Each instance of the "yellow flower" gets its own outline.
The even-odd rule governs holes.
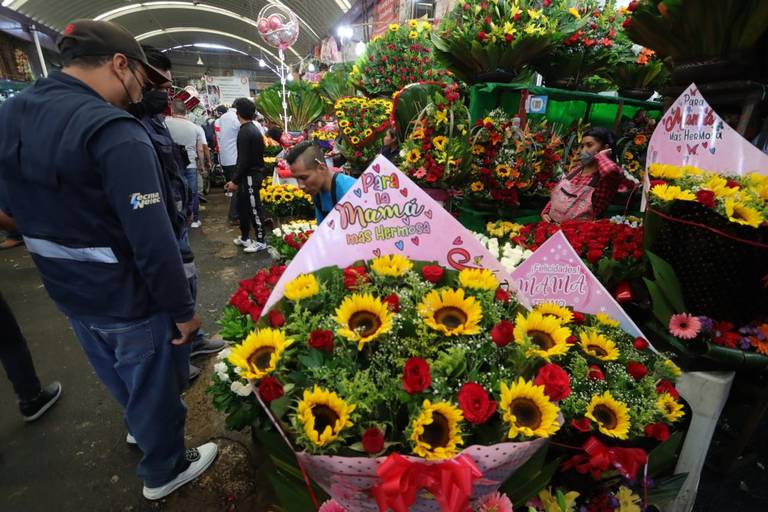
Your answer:
[[[495,171],[498,176],[502,178],[506,178],[510,176],[512,172],[512,170],[510,166],[506,164],[500,164],[496,166]]]
[[[484,190],[484,186],[482,182],[478,181],[474,181],[470,186],[472,192],[480,192]]]
[[[431,31],[432,27],[432,26],[429,22],[423,21],[420,26],[422,30],[427,31]]]
[[[419,37],[419,33],[418,32],[414,30],[409,33],[409,38],[412,39],[416,39]]]
[[[573,7],[571,7],[568,11],[574,18],[579,19],[581,18],[581,16],[577,9]]]
[[[545,316],[537,311],[530,311],[527,317],[518,312],[514,332],[514,339],[517,344],[528,342],[533,346],[528,350],[527,356],[537,356],[549,362],[551,358],[560,356],[566,353],[570,347],[567,340],[571,335],[571,329],[563,327],[559,321],[551,316]]]
[[[433,290],[424,297],[417,310],[424,323],[431,328],[448,336],[478,334],[481,329],[479,324],[482,319],[482,308],[474,297],[466,297],[463,289],[454,290],[446,289],[441,291]]]
[[[340,110],[339,110],[335,112],[335,114],[337,118],[341,118],[345,116],[345,112]]]
[[[728,186],[728,181],[720,176],[714,174],[708,181],[702,184],[702,188],[714,192],[717,197],[732,197],[736,195],[738,191],[738,188],[732,188]]]
[[[677,186],[663,184],[654,186],[651,190],[651,193],[656,197],[663,201],[669,201],[680,200],[693,201],[697,199],[694,193],[688,190],[683,190]]]
[[[649,170],[649,174],[654,178],[674,180],[679,179],[683,176],[683,171],[681,167],[667,164],[657,164],[655,163],[650,165]]]
[[[553,404],[544,392],[545,388],[526,381],[521,377],[509,387],[502,381],[501,386],[501,399],[498,412],[503,413],[503,420],[509,425],[508,439],[514,439],[520,436],[546,438],[556,433],[561,428],[557,418],[560,408]]]
[[[417,162],[419,161],[421,157],[421,153],[419,149],[413,148],[406,154],[406,158],[407,162],[412,164]]]
[[[448,115],[446,111],[444,110],[438,110],[435,114],[436,123],[436,127],[438,127],[442,124],[447,124],[448,120]]]
[[[590,330],[580,333],[580,345],[583,352],[593,357],[602,361],[614,361],[619,358],[620,353],[615,343],[595,330]]]
[[[462,287],[477,290],[494,291],[499,287],[499,283],[496,277],[490,270],[484,269],[475,269],[468,268],[459,272],[459,282]]]
[[[447,137],[441,135],[434,138],[432,142],[433,142],[434,147],[440,151],[444,151],[445,150],[445,146],[447,142]]]
[[[601,395],[593,395],[584,417],[596,422],[600,432],[608,436],[623,440],[628,438],[628,434],[630,426],[630,418],[627,405],[622,402],[615,400],[609,390]]]
[[[544,303],[535,307],[534,309],[546,317],[548,316],[554,318],[563,324],[569,324],[573,319],[573,313],[569,309],[553,303]]]
[[[390,32],[394,33],[398,32],[400,28],[398,24],[394,24],[390,24],[389,27],[388,26]]]
[[[339,122],[339,126],[343,128],[346,128],[350,126],[350,121],[346,120],[343,120]]]
[[[314,296],[320,291],[318,282],[313,274],[302,274],[290,282],[285,285],[284,296],[291,301],[297,301]]]
[[[364,131],[364,135],[366,138],[373,134],[373,130],[369,128]]]
[[[360,140],[359,137],[355,136],[354,136],[350,138],[350,142],[355,145],[359,144]]]
[[[668,393],[663,393],[658,396],[656,403],[658,409],[662,414],[667,422],[675,422],[682,418],[685,414],[683,405],[679,403]]]
[[[417,28],[418,24],[418,21],[414,19],[410,20],[409,21],[409,27],[413,29]]]
[[[480,155],[484,153],[485,152],[485,148],[483,146],[479,145],[473,145],[472,149],[472,153],[475,155]]]
[[[286,348],[292,344],[293,340],[287,339],[282,331],[269,328],[264,328],[250,333],[242,343],[233,347],[228,359],[232,364],[244,370],[243,376],[248,379],[260,379],[274,372],[281,357]]]
[[[726,199],[725,204],[725,212],[731,222],[749,226],[756,228],[760,226],[764,220],[760,212],[741,203],[737,203],[732,199]]]
[[[683,374],[682,373],[681,369],[671,360],[668,359],[664,361],[665,368],[666,367],[674,377],[679,377]]]
[[[395,255],[386,255],[374,259],[371,264],[371,269],[377,274],[383,276],[396,277],[400,277],[413,268],[413,263],[406,257],[397,254]]]
[[[630,152],[625,152],[624,155],[624,159],[628,161],[630,161],[634,159],[634,155]]]
[[[415,140],[419,140],[423,139],[425,135],[424,130],[423,128],[419,127],[414,129],[410,136],[410,138]]]
[[[391,330],[393,317],[387,305],[370,294],[355,294],[346,297],[336,311],[336,321],[340,327],[338,334],[350,341],[358,342],[358,350],[362,350],[366,344]]]
[[[621,486],[616,494],[616,497],[619,502],[619,506],[616,512],[642,512],[639,503],[641,502],[641,498],[635,494],[628,488],[624,486]]]
[[[565,509],[561,508],[561,505],[557,496],[552,493],[551,488],[539,491],[538,498],[542,505],[543,512],[574,512],[576,504],[576,499],[581,495],[575,491],[571,491],[565,494],[561,494],[565,503]]]
[[[413,453],[428,460],[436,460],[449,458],[455,456],[458,452],[458,446],[463,445],[461,435],[460,424],[463,420],[463,412],[452,404],[445,402],[438,402],[433,404],[428,400],[424,400],[420,413],[412,422],[410,440],[414,443]]]
[[[539,18],[541,16],[542,12],[541,10],[529,9],[528,8],[527,12],[530,18],[534,20]]]
[[[343,431],[353,425],[349,415],[356,409],[355,405],[348,404],[335,393],[327,391],[315,385],[314,390],[305,389],[302,400],[297,405],[297,419],[301,422],[305,435],[315,446],[322,447],[336,439]]]
[[[619,327],[620,323],[614,319],[609,315],[605,313],[595,313],[595,319],[601,324],[614,328]]]

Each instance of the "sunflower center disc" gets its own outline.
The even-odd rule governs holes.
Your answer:
[[[541,331],[536,330],[532,330],[527,333],[532,342],[541,348],[545,350],[552,348],[555,344],[554,339],[548,333]]]
[[[312,408],[312,412],[315,419],[314,428],[318,434],[322,434],[328,426],[333,431],[336,424],[339,418],[338,414],[331,408],[325,405],[317,405]]]
[[[249,362],[252,366],[260,370],[264,370],[270,367],[271,357],[275,351],[273,347],[261,347],[254,352],[250,357]]]
[[[608,407],[604,405],[597,405],[594,409],[593,414],[597,421],[601,423],[605,428],[609,429],[613,429],[617,426],[618,420],[613,410]]]
[[[533,430],[535,430],[540,427],[542,419],[541,411],[534,401],[527,398],[517,398],[511,402],[510,408],[512,413],[515,417],[517,426],[527,427]]]
[[[420,438],[421,441],[426,443],[432,448],[444,447],[447,446],[450,439],[450,430],[448,420],[441,414],[437,413],[433,413],[433,419],[432,423],[424,426],[424,432]]]
[[[591,345],[587,345],[587,349],[594,353],[596,355],[602,357],[606,356],[608,354],[606,350],[599,346],[598,345],[590,344]]]
[[[349,323],[350,329],[356,332],[363,337],[367,337],[372,335],[381,327],[382,323],[378,315],[368,311],[357,311],[350,316]]]
[[[449,329],[455,329],[466,323],[468,317],[461,309],[451,306],[447,306],[436,311],[434,315],[436,321]]]

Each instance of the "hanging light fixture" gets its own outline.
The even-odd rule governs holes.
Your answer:
[[[266,63],[264,59],[262,57],[258,62],[259,67],[262,68],[266,67]]]

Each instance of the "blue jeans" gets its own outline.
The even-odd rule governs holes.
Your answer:
[[[199,221],[199,206],[198,183],[198,171],[196,167],[187,167],[184,172],[184,177],[186,181],[190,195],[193,221]]]
[[[190,292],[194,302],[196,305],[197,291],[197,285],[198,277],[196,273],[187,279],[190,287]],[[192,342],[192,345],[203,342],[205,338],[205,333],[201,326]]]
[[[113,320],[93,318],[70,318],[71,325],[97,375],[124,409],[124,417],[128,430],[135,438],[144,455],[137,468],[137,476],[142,479],[147,487],[158,487],[173,479],[188,466],[185,457],[184,432],[186,408],[180,397],[189,380],[189,345],[175,346],[170,342],[178,333],[170,316],[164,312],[138,320],[117,322]]]

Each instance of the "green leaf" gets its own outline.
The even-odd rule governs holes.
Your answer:
[[[664,295],[655,282],[643,277],[643,279],[648,289],[651,299],[653,316],[663,325],[667,326],[671,317],[674,313],[670,305]]]
[[[300,482],[293,478],[288,477],[284,472],[277,471],[268,473],[267,475],[274,489],[281,506],[281,509],[287,512],[314,510],[314,506],[303,479]]]
[[[655,480],[655,487],[648,492],[648,504],[659,505],[672,500],[676,498],[685,482],[685,481],[689,473],[680,473],[664,478]]]
[[[662,474],[673,471],[677,460],[677,455],[684,438],[684,433],[680,431],[674,433],[664,442],[651,451],[648,456],[648,476],[654,478]]]
[[[682,313],[687,311],[680,288],[680,284],[675,272],[670,264],[650,251],[646,251],[646,255],[651,264],[657,285],[674,311],[678,313]]]
[[[530,499],[535,496],[548,485],[553,476],[560,464],[562,458],[558,458],[545,465],[546,456],[548,452],[548,445],[545,445],[532,456],[528,461],[515,471],[511,477],[501,486],[500,491],[506,493],[513,503],[515,508],[522,507]]]

